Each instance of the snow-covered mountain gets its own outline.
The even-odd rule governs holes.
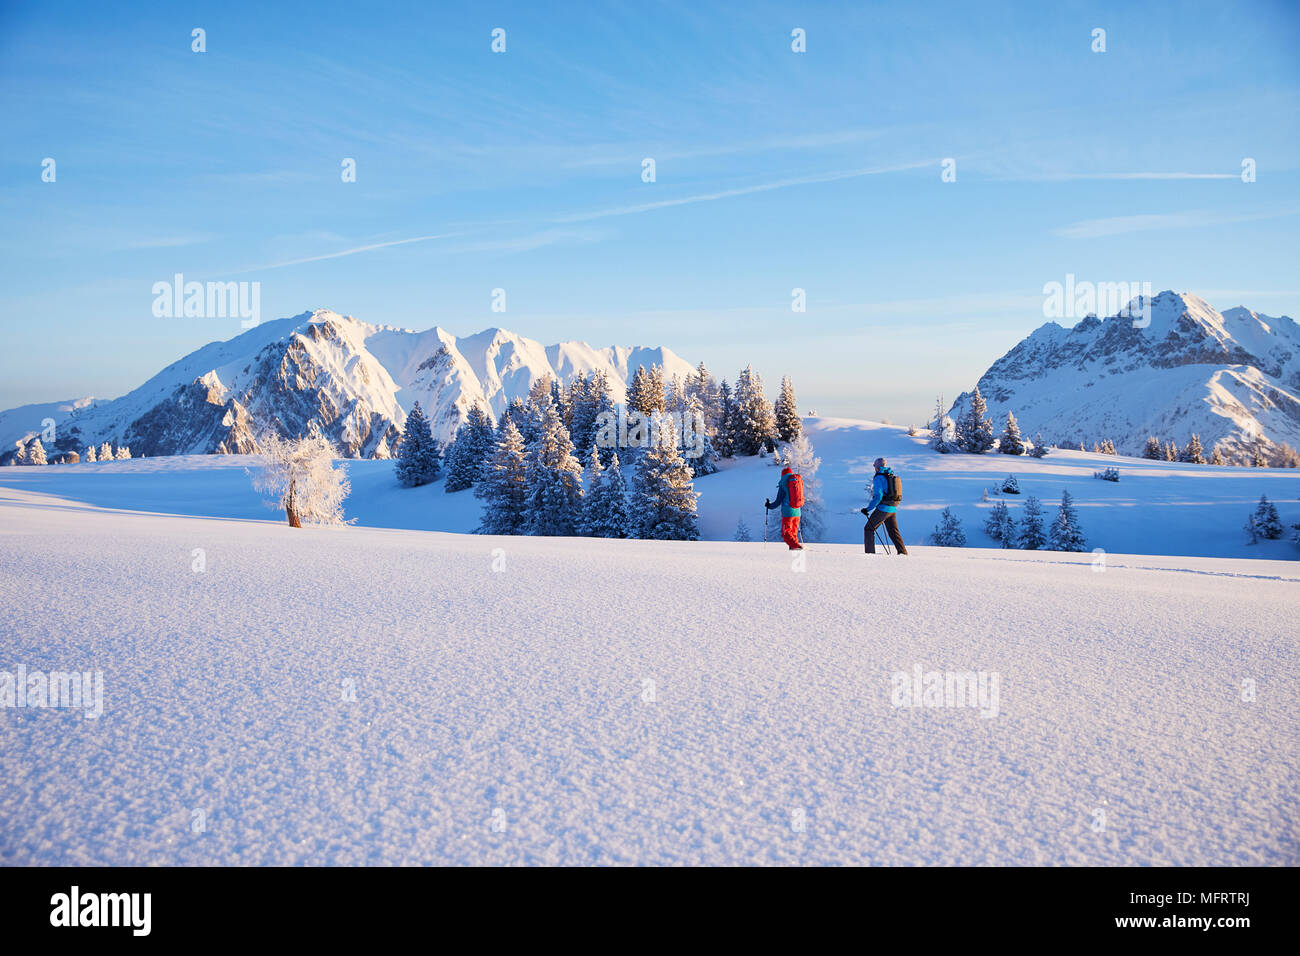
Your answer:
[[[1283,442],[1300,448],[1300,326],[1289,317],[1272,318],[1239,306],[1220,313],[1196,295],[1164,291],[1150,300],[1150,324],[1133,318],[1146,302],[1140,297],[1118,315],[1102,320],[1091,314],[1069,329],[1051,321],[1041,326],[991,366],[977,383],[999,432],[1009,409],[1030,436],[1040,430],[1048,441],[1087,444],[1110,437],[1121,454],[1140,454],[1148,434],[1184,445],[1193,433],[1199,434],[1207,454],[1217,444],[1226,460],[1244,460],[1257,440],[1270,447]],[[956,419],[968,406],[971,392],[960,395],[949,413]]]
[[[549,346],[496,327],[460,338],[438,327],[421,332],[367,323],[323,309],[262,324],[228,341],[211,343],[175,362],[126,395],[111,401],[80,400],[19,408],[0,414],[0,440],[5,450],[41,432],[45,418],[56,419],[54,449],[83,451],[88,444],[105,442],[129,446],[133,455],[248,453],[257,449],[257,435],[267,427],[288,435],[299,434],[314,420],[347,457],[387,457],[399,438],[407,410],[417,399],[426,408],[439,440],[448,442],[474,402],[481,402],[497,416],[513,398],[524,398],[535,381],[548,374],[567,382],[576,372],[606,371],[617,401],[623,401],[627,378],[638,366],[663,365],[668,378],[689,373],[692,366],[667,349],[614,347],[599,349],[575,341]]]

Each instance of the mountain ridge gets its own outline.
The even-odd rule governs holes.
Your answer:
[[[534,381],[548,374],[566,381],[576,372],[606,371],[616,401],[623,401],[627,378],[638,365],[663,364],[668,377],[689,372],[692,366],[666,348],[611,346],[599,349],[577,341],[549,346],[497,326],[461,337],[439,327],[421,331],[366,322],[321,308],[260,324],[229,339],[210,342],[173,362],[124,395],[106,402],[88,399],[23,406],[0,414],[0,442],[8,455],[17,443],[41,434],[53,419],[55,438],[48,450],[84,452],[87,445],[106,442],[146,455],[256,452],[258,435],[265,427],[286,435],[302,433],[314,420],[346,457],[388,457],[399,440],[407,409],[420,400],[440,441],[447,443],[476,401],[498,416],[512,399],[525,397]]]
[[[1110,438],[1122,454],[1139,455],[1149,434],[1184,445],[1195,432],[1208,452],[1217,445],[1227,461],[1247,461],[1257,445],[1275,451],[1282,443],[1300,446],[1300,326],[1288,316],[1270,317],[1239,305],[1220,313],[1196,295],[1165,290],[1154,297],[1139,297],[1115,315],[1102,319],[1090,314],[1069,328],[1050,321],[1037,328],[990,366],[977,383],[999,431],[1009,410],[1029,436],[1041,431],[1048,442],[1088,444]],[[969,408],[972,392],[961,393],[948,412],[955,420]],[[1136,317],[1149,306],[1149,325]]]

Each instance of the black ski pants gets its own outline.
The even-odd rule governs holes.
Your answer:
[[[877,508],[870,516],[864,528],[864,548],[866,553],[875,554],[875,538],[876,530],[883,524],[898,553],[904,556],[908,553],[897,524],[897,514]]]

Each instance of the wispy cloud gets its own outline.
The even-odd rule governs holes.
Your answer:
[[[663,200],[568,215],[554,218],[552,222],[577,222],[615,216],[631,215],[665,208],[713,201],[798,186],[837,181],[939,165],[938,159],[895,165],[836,172],[781,180],[773,182],[672,199]]]
[[[456,237],[465,234],[458,232],[421,236],[364,245],[319,255],[300,258],[256,267],[239,271],[244,272],[263,271],[342,257],[397,246]]]
[[[510,253],[527,251],[563,242],[595,242],[607,238],[610,233],[606,230],[586,229],[547,229],[526,235],[484,239],[447,245],[439,251],[445,254],[474,253]],[[351,247],[329,253],[305,257],[245,269],[225,274],[234,275],[258,272],[333,259],[410,244],[456,238],[472,234],[467,231],[462,231],[392,240]]]
[[[1235,215],[1197,211],[1163,214],[1144,214],[1084,220],[1053,230],[1053,234],[1067,238],[1096,238],[1142,231],[1197,228],[1286,217],[1300,213],[1300,208],[1250,214],[1239,214]]]
[[[1023,177],[1023,178],[1040,181],[1071,181],[1094,180],[1108,181],[1119,180],[1233,180],[1240,179],[1240,173],[1167,172],[1152,171],[1148,172],[1078,173],[1066,172]]]

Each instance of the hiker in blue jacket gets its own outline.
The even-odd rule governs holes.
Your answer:
[[[898,553],[903,556],[908,553],[897,524],[897,512],[901,497],[901,481],[888,466],[883,456],[874,461],[875,474],[872,481],[872,495],[869,505],[860,512],[869,519],[864,529],[864,547],[867,554],[875,554],[875,537],[877,529],[883,524]]]

